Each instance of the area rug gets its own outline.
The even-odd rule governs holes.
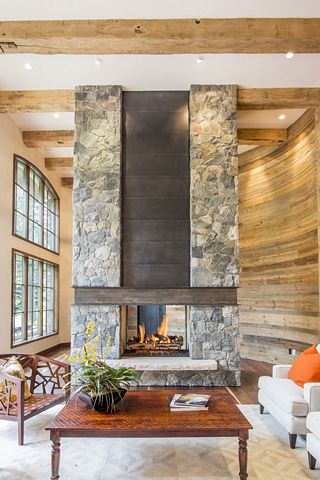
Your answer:
[[[178,439],[62,439],[61,472],[60,480],[123,480],[127,479],[144,480],[238,480],[237,438],[180,438]],[[240,405],[242,411],[254,427],[249,440],[249,480],[287,480],[320,479],[320,470],[312,472],[308,469],[304,438],[299,438],[295,450],[289,449],[287,434],[269,414],[261,416],[256,405]],[[17,426],[9,422],[0,422],[0,480],[50,480],[50,449],[49,434],[43,429],[62,407],[58,406],[26,422],[25,446],[21,447],[17,446]]]

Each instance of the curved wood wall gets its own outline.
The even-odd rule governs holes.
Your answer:
[[[240,244],[241,274],[239,294],[241,329],[241,345],[243,357],[272,362],[291,362],[293,357],[289,356],[288,349],[293,348],[301,352],[308,344],[320,342],[318,263],[318,230],[316,141],[314,115],[309,115],[307,123],[299,134],[293,127],[294,137],[280,147],[264,156],[239,167],[240,225]]]

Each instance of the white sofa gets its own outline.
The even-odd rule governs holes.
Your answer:
[[[320,411],[320,383],[306,383],[303,389],[288,378],[288,373],[292,365],[275,365],[273,368],[272,377],[266,376],[260,377],[258,385],[259,388],[258,397],[260,405],[260,413],[262,414],[265,408],[289,433],[290,448],[295,448],[297,435],[306,435],[307,431],[306,418],[309,413]]]
[[[320,461],[320,412],[313,412],[308,414],[306,424],[308,430],[307,437],[307,446],[309,465],[310,469],[314,471],[316,464],[316,460]]]

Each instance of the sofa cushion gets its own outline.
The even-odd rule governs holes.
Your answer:
[[[288,378],[294,381],[299,386],[303,387],[305,383],[314,382],[320,382],[320,355],[317,350],[315,344],[299,355],[293,364],[288,374]]]
[[[309,411],[309,406],[303,395],[303,389],[297,385],[290,379],[273,378],[273,377],[264,376],[259,378],[258,387],[267,395],[271,398],[273,402],[286,412],[295,416],[306,416]]]
[[[320,412],[310,412],[307,417],[306,424],[307,428],[318,437],[320,438]]]

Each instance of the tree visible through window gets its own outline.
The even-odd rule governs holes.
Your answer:
[[[59,200],[57,195],[50,183],[38,169],[22,158],[14,156],[14,223],[13,230],[16,235],[32,242],[56,253],[59,251]]]
[[[13,253],[13,323],[12,327],[13,335],[13,345],[25,342],[58,332],[58,309],[57,305],[58,293],[58,270],[56,265],[22,253],[15,251]]]

